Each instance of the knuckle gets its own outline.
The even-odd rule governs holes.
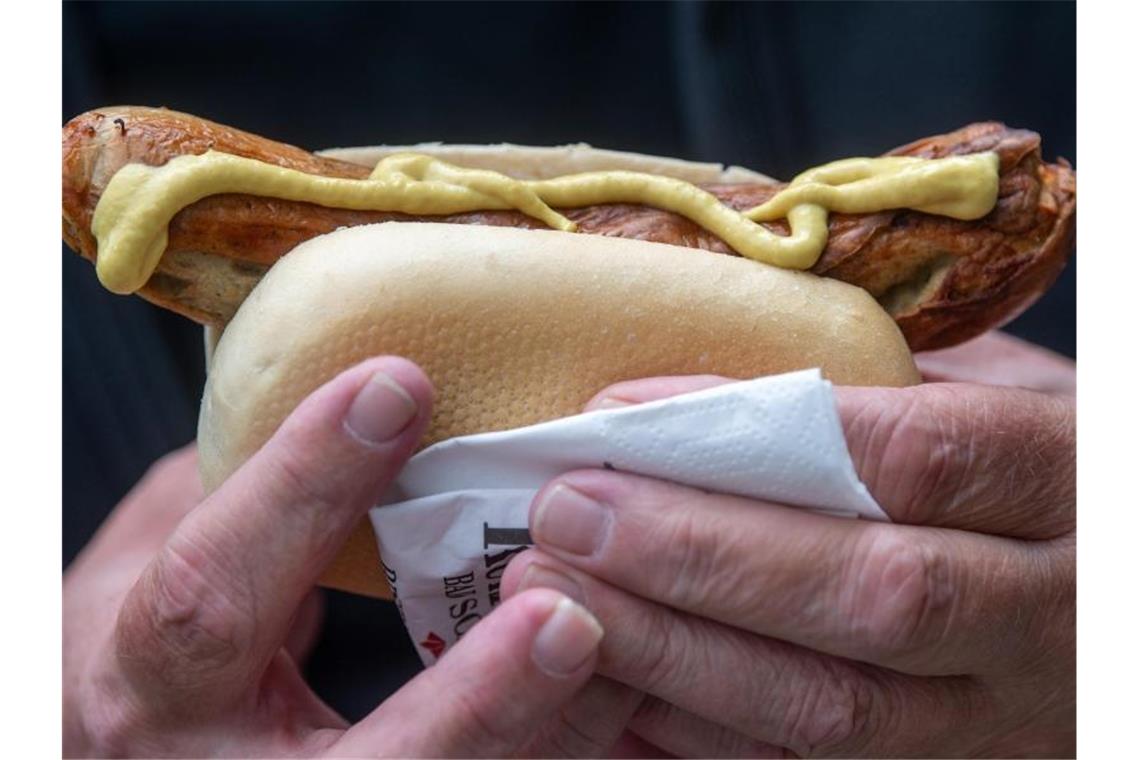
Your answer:
[[[655,608],[647,617],[644,624],[646,629],[645,645],[632,654],[629,661],[634,682],[644,691],[650,693],[660,693],[666,689],[686,659],[687,635],[680,632],[682,627],[677,625],[677,619],[670,620],[671,615]]]
[[[735,641],[732,636],[726,637],[721,624],[696,617],[681,616],[667,608],[654,607],[644,613],[641,628],[644,633],[644,644],[634,652],[623,652],[621,665],[617,668],[622,674],[620,680],[636,687],[641,691],[652,694],[675,693],[678,688],[689,689],[693,678],[722,666],[727,647]]]
[[[941,634],[952,611],[953,594],[948,560],[938,542],[919,538],[913,531],[888,529],[869,532],[865,549],[855,552],[855,560],[845,587],[849,596],[844,605],[855,639],[874,656],[887,659],[903,657],[929,644]]]
[[[669,659],[668,647],[663,644],[658,637],[651,637],[641,649],[630,658],[630,670],[633,675],[630,680],[637,684],[646,692],[655,693],[659,691],[670,669],[668,665]]]
[[[120,613],[116,634],[116,653],[125,664],[136,670],[141,668],[171,685],[178,685],[179,678],[199,679],[205,674],[230,664],[246,649],[253,635],[251,599],[234,599],[234,592],[250,585],[222,580],[213,560],[190,540],[171,541],[140,578]]]
[[[859,747],[871,733],[874,704],[874,696],[872,683],[853,668],[839,663],[823,665],[823,672],[818,677],[807,680],[803,689],[791,697],[785,719],[787,746],[802,757],[849,750]]]
[[[664,700],[650,695],[648,695],[640,701],[631,717],[631,722],[639,726],[653,726],[670,723],[674,721],[680,708]]]
[[[566,710],[560,710],[555,717],[553,727],[549,735],[548,745],[553,757],[601,757],[609,750],[612,737],[594,722],[585,722],[576,720],[569,715]]]
[[[670,572],[662,576],[666,582],[665,599],[672,605],[687,608],[698,607],[712,595],[723,596],[723,590],[736,588],[733,579],[725,576],[739,571],[741,564],[732,560],[730,548],[724,532],[706,522],[708,515],[702,516],[701,510],[686,509],[675,514],[673,519],[662,522],[661,529],[665,532],[661,539],[664,556],[670,558]]]
[[[683,605],[686,600],[696,595],[696,587],[704,584],[704,578],[709,569],[707,557],[694,515],[690,513],[680,513],[668,522],[662,543],[665,549],[665,555],[672,558],[673,571],[671,575],[668,599],[675,603]]]
[[[699,747],[701,757],[747,758],[771,756],[774,747],[758,740],[738,728],[708,720],[656,697],[649,696],[642,700],[631,717],[629,725],[635,732],[651,742],[659,736],[678,738],[682,736],[686,747]],[[677,756],[689,756],[679,752]]]
[[[923,385],[920,392],[904,393],[893,407],[876,409],[876,418],[865,426],[871,443],[869,449],[878,453],[867,462],[873,472],[869,480],[875,486],[874,490],[897,521],[910,523],[926,523],[932,520],[931,510],[949,501],[956,503],[955,497],[968,475],[968,469],[978,453],[972,424],[962,425],[962,401],[948,396],[944,389]]]

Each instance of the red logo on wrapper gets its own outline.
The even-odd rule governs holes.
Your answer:
[[[418,643],[430,652],[437,660],[441,655],[446,646],[446,642],[433,632],[429,632],[426,638],[422,641]]]

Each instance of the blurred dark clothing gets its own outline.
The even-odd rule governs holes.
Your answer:
[[[260,3],[65,3],[63,10],[63,120],[89,109],[112,104],[165,105],[308,148],[426,141],[550,144],[583,141],[605,147],[746,165],[783,179],[830,158],[872,153],[974,121],[994,119],[1041,132],[1047,159],[1062,155],[1075,162],[1075,4],[1057,3],[476,4]],[[107,513],[155,458],[193,439],[203,372],[201,328],[134,298],[115,297],[100,288],[89,265],[64,249],[64,558],[69,563]],[[308,670],[317,691],[349,718],[360,717],[419,668],[392,605],[331,593],[327,627]],[[1070,264],[1057,286],[1008,331],[1075,357],[1075,264]]]

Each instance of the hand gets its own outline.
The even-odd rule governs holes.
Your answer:
[[[629,724],[640,737],[674,754],[696,756],[1071,755],[1075,750],[1075,413],[1073,399],[1030,391],[962,384],[932,384],[908,389],[837,388],[840,413],[857,471],[894,524],[838,519],[614,472],[580,471],[557,478],[535,498],[529,528],[540,549],[516,557],[503,580],[506,597],[532,587],[556,588],[584,603],[606,626],[598,672],[648,694]],[[603,392],[590,406],[637,403],[726,381],[706,378],[658,378],[617,385]]]
[[[163,459],[127,497],[64,576],[64,742],[66,755],[228,756],[303,755],[497,756],[583,747],[579,736],[566,736],[565,716],[587,708],[573,698],[593,671],[601,628],[586,611],[557,592],[542,590],[518,595],[481,622],[437,665],[418,676],[358,724],[350,726],[305,685],[295,660],[315,634],[315,607],[307,599],[324,566],[413,450],[430,416],[432,388],[420,370],[402,359],[384,358],[363,362],[316,391],[289,417],[275,436],[216,492],[202,500],[192,448]]]
[[[916,360],[926,382],[963,382],[1018,387],[1059,395],[1076,396],[1076,375],[1074,362],[1066,357],[999,331],[993,331],[959,346],[916,355]]]

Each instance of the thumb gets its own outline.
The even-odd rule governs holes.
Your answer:
[[[430,415],[432,388],[424,374],[412,363],[392,356],[365,361],[327,383],[303,401],[259,451],[181,522],[124,600],[117,623],[116,651],[138,685],[178,709],[219,703],[195,697],[238,694],[259,676],[286,638],[297,608],[347,536],[405,461],[419,439]]]
[[[543,726],[565,706],[593,674],[603,628],[587,610],[560,593],[549,589],[534,589],[512,597],[476,626],[438,663],[419,675],[347,733],[331,751],[337,755],[356,755],[499,757],[511,755],[529,743]]]

